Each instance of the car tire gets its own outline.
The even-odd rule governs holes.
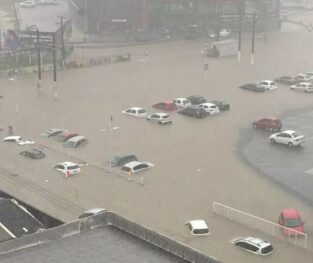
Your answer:
[[[292,148],[294,146],[293,143],[289,142],[288,145],[289,148]]]
[[[270,141],[271,145],[272,144],[276,143],[275,139],[273,138],[271,138]]]

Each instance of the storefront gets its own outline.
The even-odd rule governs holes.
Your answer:
[[[135,31],[139,29],[150,31],[157,31],[161,28],[167,28],[176,33],[183,32],[188,25],[197,25],[200,33],[205,34],[209,31],[217,27],[224,28],[229,28],[234,31],[238,29],[240,13],[244,31],[251,28],[253,13],[256,12],[257,29],[262,31],[271,29],[279,26],[279,22],[280,0],[104,0],[70,0],[73,19],[76,21],[85,32],[101,34]]]

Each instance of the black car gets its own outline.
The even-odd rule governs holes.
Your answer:
[[[199,95],[195,95],[187,97],[188,101],[189,99],[191,103],[193,105],[198,105],[204,103],[208,102],[206,101],[208,100],[204,97]]]
[[[35,149],[30,149],[32,150],[28,150],[20,152],[20,155],[22,155],[29,158],[34,159],[41,159],[45,157],[46,156],[42,151]]]
[[[257,92],[265,92],[265,88],[261,86],[256,83],[246,83],[248,84],[244,84],[238,87],[245,90],[247,90]]]
[[[297,77],[287,76],[282,76],[280,77],[275,79],[276,82],[289,85],[294,85],[300,83],[302,80],[301,79]]]
[[[125,165],[127,163],[134,161],[138,161],[138,160],[136,156],[132,154],[130,154],[126,155],[114,156],[111,161],[111,167],[116,167]]]
[[[180,114],[181,114],[192,117],[199,118],[199,119],[201,118],[205,118],[207,117],[207,113],[203,108],[193,107],[188,107],[183,109],[177,112]]]
[[[219,109],[221,111],[226,111],[230,110],[230,104],[225,101],[213,100],[215,101],[211,101],[211,103],[215,104]]]

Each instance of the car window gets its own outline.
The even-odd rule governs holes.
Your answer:
[[[135,110],[131,110],[132,115],[133,114],[136,114],[136,111]]]
[[[244,242],[237,242],[236,245],[240,247],[245,248],[246,247],[246,243]]]
[[[130,172],[131,170],[132,169],[126,166],[123,166],[121,170],[123,171]]]
[[[209,230],[207,229],[196,229],[192,232],[195,234],[205,234],[209,233]]]
[[[125,111],[128,113],[130,113],[132,111],[129,109]]]
[[[74,170],[79,169],[79,166],[77,165],[71,165],[73,166],[68,166],[67,169],[70,170]]]
[[[145,164],[140,164],[136,166],[135,165],[134,170],[138,170],[146,168],[148,166]]]
[[[246,250],[247,249],[254,252],[258,251],[258,247],[254,246],[255,245],[249,244],[247,242],[246,246]]]
[[[162,118],[165,119],[169,118],[171,116],[167,115],[163,115]]]
[[[262,254],[266,254],[272,251],[273,251],[273,247],[274,246],[270,245],[264,248],[262,248],[261,253]]]
[[[139,111],[138,109],[138,113],[141,113],[139,114],[144,113],[147,112],[143,109],[140,109]]]
[[[57,169],[64,169],[64,166],[59,164],[54,167]]]

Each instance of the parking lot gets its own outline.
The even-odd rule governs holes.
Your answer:
[[[235,58],[205,59],[200,51],[204,48],[205,41],[185,41],[115,49],[75,51],[77,56],[114,54],[122,51],[132,53],[132,60],[128,63],[58,72],[58,100],[53,97],[52,73],[44,73],[42,94],[37,95],[35,76],[20,76],[15,84],[6,79],[0,79],[0,94],[4,96],[0,104],[0,121],[2,128],[12,124],[15,134],[34,140],[47,147],[45,160],[28,160],[19,155],[20,146],[1,142],[0,152],[1,156],[0,167],[6,171],[1,173],[2,182],[1,189],[64,221],[74,220],[82,210],[94,207],[104,207],[194,247],[225,262],[293,262],[301,257],[301,262],[312,262],[312,253],[277,240],[271,240],[276,250],[269,258],[257,258],[232,246],[229,241],[241,235],[255,235],[271,239],[263,234],[228,221],[211,213],[213,201],[217,201],[266,219],[276,222],[280,211],[287,207],[294,207],[301,211],[308,232],[313,232],[312,206],[287,189],[274,183],[243,162],[238,154],[238,141],[243,140],[246,133],[241,130],[250,127],[253,120],[266,116],[281,116],[288,110],[305,108],[312,104],[312,94],[293,92],[286,86],[279,86],[278,90],[259,94],[238,89],[238,86],[246,82],[273,79],[279,75],[311,71],[313,66],[310,58],[313,54],[311,44],[312,36],[306,32],[271,34],[266,44],[262,41],[257,41],[256,66],[250,67],[248,36],[243,46],[242,63],[238,65]],[[172,113],[173,124],[168,126],[156,125],[145,120],[125,116],[120,112],[130,106],[142,106],[149,112],[155,112],[151,105],[163,100],[170,100],[195,94],[200,94],[210,99],[225,99],[231,104],[231,110],[205,119],[195,119]],[[108,129],[111,115],[113,119],[112,125],[121,127],[111,133],[112,154],[135,153],[140,160],[152,162],[155,167],[138,175],[133,179],[106,174],[103,163],[109,158],[109,135],[101,130]],[[78,149],[66,149],[60,143],[39,137],[41,130],[51,127],[66,128],[84,135],[90,142]],[[58,173],[51,168],[55,163],[66,160],[88,163],[81,174],[65,180],[63,175]],[[213,231],[209,237],[197,239],[190,235],[184,225],[187,220],[205,218]],[[281,164],[290,152],[280,147],[270,146],[262,134],[258,160],[264,156],[263,150],[271,149]],[[210,65],[206,78],[202,69],[205,62]],[[285,124],[296,129],[295,122],[287,119]],[[304,153],[293,151],[293,158],[299,158]],[[308,151],[310,143],[305,144],[304,152]],[[19,113],[15,112],[17,102],[19,106]],[[137,183],[142,176],[144,184]]]

